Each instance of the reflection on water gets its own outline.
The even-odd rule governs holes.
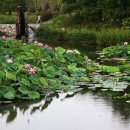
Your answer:
[[[70,98],[64,98],[64,100],[62,100],[63,94],[57,94],[52,97],[47,97],[43,99],[40,101],[23,101],[25,102],[20,101],[13,104],[7,105],[1,105],[0,108],[0,130],[37,130],[35,129],[44,130],[42,129],[49,130],[100,130],[130,130],[130,105],[125,103],[117,102],[113,99],[111,93],[106,94],[106,92],[92,92],[84,91],[81,93],[79,93],[74,96]]]

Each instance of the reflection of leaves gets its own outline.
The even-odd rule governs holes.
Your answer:
[[[41,105],[35,107],[33,107],[30,114],[32,114],[36,112],[36,110],[39,110]]]
[[[42,111],[48,108],[48,105],[51,103],[52,99],[53,98],[49,98],[44,104],[41,109],[41,111]]]
[[[6,123],[10,123],[11,122],[15,119],[17,115],[17,111],[15,110],[11,110],[7,118]]]

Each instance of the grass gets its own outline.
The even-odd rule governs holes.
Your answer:
[[[15,24],[16,23],[16,19],[17,17],[16,13],[13,13],[11,16],[6,14],[0,14],[0,24]],[[37,19],[37,15],[35,14],[29,13],[25,13],[25,17],[26,23],[36,23]]]

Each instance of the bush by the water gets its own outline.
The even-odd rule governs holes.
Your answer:
[[[70,45],[76,46],[87,47],[90,45],[95,45],[101,47],[108,47],[112,45],[116,45],[125,41],[130,41],[130,30],[126,29],[103,29],[96,31],[97,30],[93,30],[82,28],[64,28],[60,26],[58,28],[57,23],[55,27],[55,24],[54,26],[51,20],[51,23],[44,24],[40,26],[40,27],[36,32],[37,35],[41,37],[44,41],[53,44],[61,44],[65,43],[67,45],[72,46]]]
[[[65,44],[69,46],[80,47],[86,47],[92,44],[93,45],[95,45],[97,40],[96,41],[96,36],[94,32],[90,31],[88,31],[85,29],[69,29],[53,27],[48,25],[44,25],[44,23],[38,30],[37,28],[36,34],[44,40],[44,42],[45,42],[57,45],[58,44],[60,45]]]

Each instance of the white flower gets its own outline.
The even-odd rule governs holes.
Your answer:
[[[8,63],[12,63],[14,61],[10,58],[5,61]]]
[[[124,42],[123,45],[128,45],[128,42]]]
[[[71,50],[67,50],[66,53],[73,53],[75,51]]]

